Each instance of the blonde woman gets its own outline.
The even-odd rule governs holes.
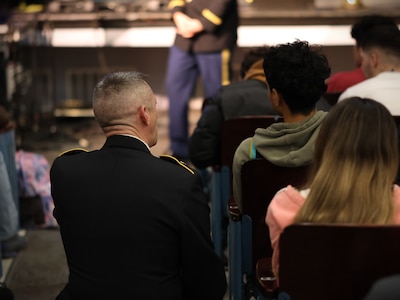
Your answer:
[[[272,262],[274,274],[278,275],[279,249],[279,237],[284,228],[293,223],[307,222],[318,223],[388,224],[400,224],[400,187],[393,184],[397,174],[399,163],[397,128],[393,118],[387,109],[381,104],[373,100],[354,97],[343,101],[334,106],[325,119],[321,127],[315,146],[312,171],[307,189],[298,190],[291,186],[286,187],[277,193],[269,206],[266,217],[266,223],[269,227],[271,242],[274,250]]]

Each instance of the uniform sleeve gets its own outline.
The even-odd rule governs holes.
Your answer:
[[[203,192],[202,187],[201,179],[198,175],[193,175],[187,184],[191,187],[187,189],[184,201],[184,212],[182,224],[182,275],[184,290],[184,295],[183,299],[194,299],[202,300],[206,299],[213,300],[221,300],[225,294],[227,285],[226,282],[225,272],[222,260],[216,255],[210,234],[210,228],[209,209],[208,202]]]
[[[213,32],[219,26],[223,24],[225,17],[226,19],[226,14],[229,8],[236,0],[216,0],[212,1],[209,7],[204,8],[201,12],[201,18],[199,19],[203,26],[205,31],[209,32]]]
[[[185,5],[185,1],[183,0],[170,0],[168,4],[168,8],[173,11],[182,11],[184,9]]]
[[[185,13],[185,1],[183,0],[171,0],[168,4],[168,8],[170,9],[171,13],[171,18],[173,22],[173,20],[172,15],[176,12],[181,12]]]
[[[220,133],[223,121],[224,121],[220,106],[213,102],[206,106],[189,141],[189,156],[192,163],[198,168],[205,168],[219,163],[220,141]]]

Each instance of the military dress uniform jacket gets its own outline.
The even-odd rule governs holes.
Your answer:
[[[173,0],[169,2],[169,7],[173,12],[180,11],[192,18],[198,19],[204,27],[204,31],[196,35],[190,39],[184,38],[177,33],[174,44],[182,50],[187,52],[191,51],[196,52],[215,52],[227,49],[231,50],[235,47],[237,39],[237,29],[239,22],[238,7],[237,0],[187,0]]]
[[[54,214],[59,224],[69,268],[69,281],[57,299],[94,299],[98,300],[123,299],[222,299],[226,289],[226,280],[223,265],[219,257],[215,254],[210,236],[209,211],[207,200],[203,193],[201,178],[191,170],[153,156],[143,142],[132,137],[118,135],[109,137],[100,150],[61,156],[55,159],[50,172],[53,196],[55,204]]]

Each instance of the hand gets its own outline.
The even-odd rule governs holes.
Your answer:
[[[177,12],[173,14],[173,19],[175,23],[177,33],[181,35],[185,38],[191,38],[196,34],[204,30],[204,28],[202,24],[199,20],[192,18],[189,17],[181,12]]]

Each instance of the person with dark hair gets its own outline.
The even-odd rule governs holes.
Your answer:
[[[397,28],[398,26],[395,19],[391,17],[382,15],[372,14],[373,15],[367,15],[363,16],[360,20],[353,24],[351,31],[351,36],[355,39],[357,47],[360,47],[360,44],[363,39],[368,38],[368,31],[378,26],[387,26]]]
[[[260,47],[255,47],[248,49],[245,53],[241,63],[240,68],[239,74],[241,79],[245,80],[246,75],[250,69],[255,63],[260,61],[261,60],[263,62],[264,57],[267,53],[270,47],[265,45]],[[261,76],[265,77],[265,73]]]
[[[273,124],[267,128],[258,128],[253,137],[244,140],[236,150],[233,163],[233,184],[234,198],[241,209],[241,188],[240,179],[242,165],[247,161],[261,156],[277,166],[294,167],[310,164],[312,159],[314,144],[320,125],[327,113],[322,111],[317,111],[316,104],[326,90],[325,80],[330,76],[330,68],[326,57],[320,53],[320,47],[310,45],[304,41],[296,41],[292,43],[283,44],[270,48],[267,55],[265,55],[263,64],[268,90],[268,98],[274,110],[283,117],[284,122]]]
[[[188,122],[188,103],[194,91],[200,76],[204,89],[204,98],[214,97],[220,86],[229,84],[232,76],[232,59],[237,40],[237,29],[239,22],[238,5],[237,0],[193,0],[189,1],[179,0],[171,0],[168,6],[172,11],[172,19],[176,28],[176,35],[174,44],[170,49],[167,65],[166,80],[166,88],[169,101],[169,127],[170,149],[174,156],[184,159],[188,159],[188,141],[189,137]]]
[[[222,260],[216,255],[210,234],[209,205],[203,190],[202,177],[172,156],[154,157],[149,149],[157,143],[157,119],[156,98],[144,75],[137,72],[119,72],[106,75],[95,87],[92,100],[94,114],[106,137],[105,143],[101,149],[89,152],[77,149],[65,153],[54,160],[50,172],[51,190],[55,206],[54,215],[58,222],[69,269],[69,281],[56,299],[65,300],[94,299],[98,300],[123,299],[203,299],[222,300],[226,290],[226,277]]]
[[[327,88],[326,97],[334,96],[336,98],[329,100],[331,104],[336,103],[340,94],[348,88],[365,80],[365,76],[361,68],[360,42],[363,37],[368,35],[368,31],[376,26],[385,25],[397,28],[397,23],[392,17],[374,14],[372,15],[366,15],[362,17],[356,22],[353,25],[351,29],[351,37],[355,40],[355,44],[353,48],[353,54],[356,66],[355,69],[348,71],[343,71],[332,74],[327,80]]]
[[[369,225],[400,224],[400,187],[393,183],[397,173],[399,162],[399,157],[396,140],[397,136],[396,124],[388,109],[383,105],[376,101],[369,99],[355,97],[344,100],[333,106],[322,124],[316,141],[311,172],[307,184],[303,187],[294,187],[290,185],[277,192],[269,205],[265,220],[268,226],[273,250],[272,265],[274,273],[278,276],[279,266],[279,238],[284,228],[294,223],[347,224],[364,224]]]
[[[241,74],[243,80],[221,87],[215,97],[207,100],[201,116],[193,133],[189,140],[189,157],[191,162],[198,168],[205,168],[209,166],[220,164],[219,149],[220,151],[220,133],[223,122],[228,119],[235,117],[250,115],[263,115],[276,114],[268,100],[267,89],[265,83],[265,75],[263,69],[263,61],[264,57],[268,52],[269,47],[257,47],[249,50],[246,54],[241,65]]]
[[[347,89],[339,98],[339,101],[355,96],[373,99],[383,104],[388,108],[392,115],[400,115],[399,95],[400,91],[400,29],[391,25],[380,25],[368,30],[368,34],[362,35],[359,44],[362,61],[361,67],[365,75],[368,79]]]

